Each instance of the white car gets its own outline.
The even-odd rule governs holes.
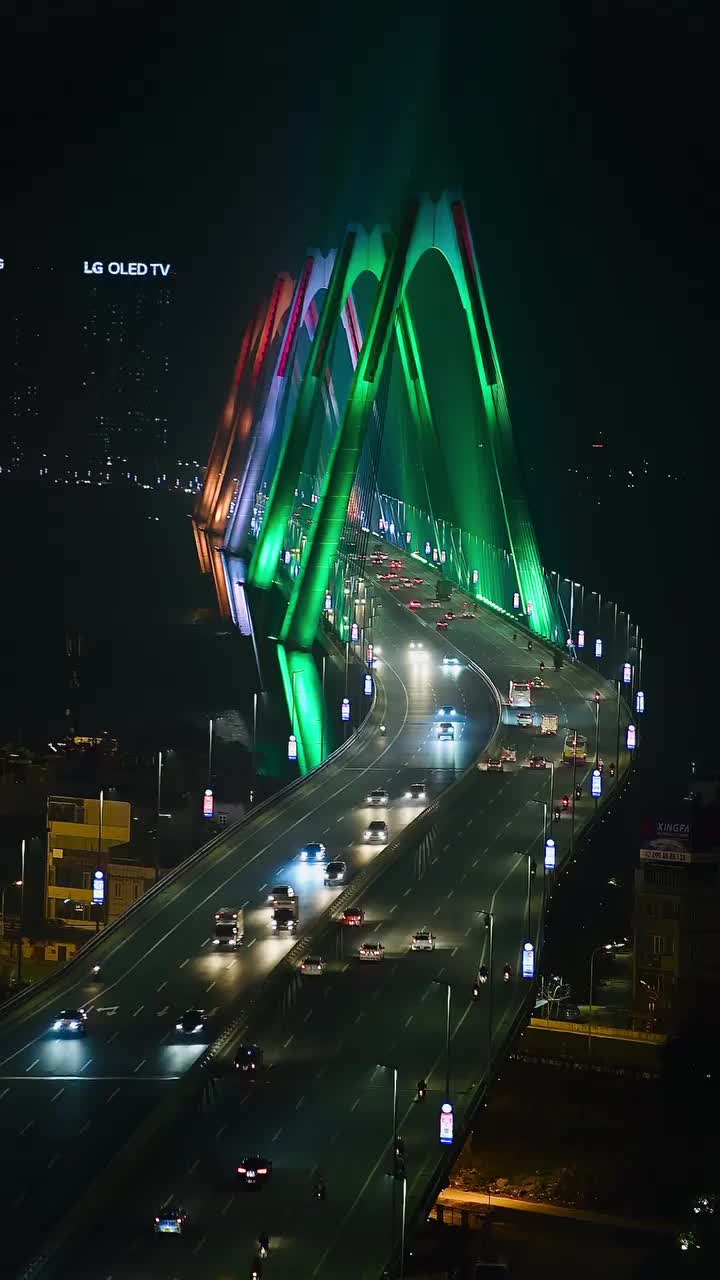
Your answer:
[[[421,927],[413,936],[410,948],[414,951],[434,951],[436,942],[435,937],[427,927]]]
[[[383,944],[376,942],[364,942],[361,946],[358,954],[360,960],[373,961],[382,961],[384,958],[384,948]]]
[[[369,843],[385,843],[388,839],[388,829],[387,824],[383,821],[374,820],[370,822],[364,832],[364,840]]]
[[[460,659],[452,655],[445,655],[442,660],[442,665],[445,667],[458,668],[461,666]]]
[[[382,788],[376,788],[369,793],[367,797],[367,804],[375,806],[384,806],[388,804],[389,800],[389,795],[388,791]]]
[[[322,976],[326,966],[323,957],[316,955],[308,955],[301,963],[300,970],[303,975],[310,976]]]

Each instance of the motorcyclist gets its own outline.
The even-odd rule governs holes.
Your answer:
[[[615,766],[614,762],[611,762],[609,766],[609,771],[610,777],[614,777],[615,775]]]
[[[528,639],[527,646],[528,651],[532,651],[532,641]]]
[[[561,801],[562,809],[567,810],[570,804],[570,799],[568,794],[564,794]]]
[[[314,1193],[316,1198],[320,1200],[324,1200],[326,1196],[326,1185],[323,1179],[319,1178],[315,1184]]]
[[[539,668],[541,672],[544,672],[545,668],[545,664],[543,660],[541,660],[539,664]]]
[[[417,1083],[417,1094],[418,1100],[423,1101],[425,1098],[427,1090],[427,1084],[424,1078],[420,1078]]]
[[[510,982],[512,975],[512,969],[510,965],[506,964],[503,970],[503,978],[505,982]]]
[[[258,1249],[260,1258],[268,1258],[270,1246],[269,1237],[267,1233],[261,1233],[258,1237]]]

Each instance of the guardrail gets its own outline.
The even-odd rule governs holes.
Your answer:
[[[117,919],[100,931],[92,935],[75,955],[65,963],[59,971],[27,987],[0,1003],[0,1017],[15,1010],[21,1004],[28,1003],[39,994],[43,994],[70,971],[85,964],[89,955],[108,940],[113,938],[133,917],[153,902],[182,876],[254,821],[291,795],[309,781],[315,778],[356,743],[361,730],[376,711],[376,691],[375,688],[365,718],[352,733],[319,765],[304,776],[296,778],[243,815],[237,822],[225,828],[175,867],[171,869]]]

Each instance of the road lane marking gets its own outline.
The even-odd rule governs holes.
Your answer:
[[[159,993],[168,985],[167,980],[164,980],[156,989],[156,993]]]
[[[145,1057],[134,1069],[133,1067],[133,1072],[136,1073],[146,1064],[147,1060]]]
[[[231,1196],[222,1208],[221,1210],[221,1214],[224,1215],[226,1214],[234,1203],[235,1197]]]
[[[452,897],[454,893],[454,889],[452,889],[447,893],[446,897],[448,900]]]
[[[188,1175],[192,1175],[196,1170],[200,1162],[199,1156],[194,1161],[189,1167],[187,1171]]]
[[[411,1013],[406,1020],[405,1019],[404,1028],[406,1028],[409,1026],[413,1019],[413,1015]]]
[[[274,1144],[278,1140],[284,1128],[280,1127],[276,1132],[271,1140]]]
[[[205,988],[207,994],[208,993],[213,989],[216,984],[216,980],[213,980],[206,989]]]
[[[180,963],[179,968],[182,969],[189,963],[190,957],[189,957],[184,960],[184,961]]]
[[[194,1247],[192,1251],[195,1256],[201,1251],[205,1244],[207,1238],[204,1234]]]
[[[305,1099],[305,1095],[302,1095],[298,1101],[297,1101],[295,1106],[295,1110],[298,1111],[303,1104]]]
[[[303,1020],[306,1024],[312,1016],[313,1015],[313,1011],[311,1008],[306,1014]]]
[[[81,1072],[92,1063],[93,1059],[89,1058],[85,1063],[84,1062],[80,1068]]]
[[[294,1033],[292,1033],[288,1039],[284,1043],[283,1048],[286,1049],[288,1048],[294,1038]]]
[[[225,967],[225,969],[228,970],[232,968],[237,962],[237,958],[233,958]]]
[[[478,859],[475,859],[472,864],[472,868],[474,869],[477,867],[478,863]]]
[[[112,1034],[108,1039],[106,1043],[110,1044],[117,1038],[118,1038],[120,1033],[118,1029],[112,1033]]]
[[[360,1011],[356,1016],[354,1020],[355,1024],[356,1024],[365,1016],[364,1011]]]
[[[143,1010],[144,1006],[142,1003],[133,1013],[132,1016],[135,1017]]]
[[[120,1091],[120,1087],[118,1086],[107,1099],[107,1103],[113,1101]]]
[[[412,891],[412,887],[408,887],[404,892],[403,897],[407,897]]]
[[[440,913],[441,907],[440,905],[434,910],[433,915],[435,916]]]
[[[60,1158],[60,1153],[55,1153],[57,1154],[53,1155],[48,1163],[47,1168],[49,1170],[58,1162]]]
[[[397,910],[398,903],[394,905],[394,906],[390,908],[390,910],[389,914],[391,914]]]
[[[1,1100],[10,1092],[10,1088],[6,1087],[0,1095],[0,1100]]]
[[[79,1132],[79,1136],[82,1136],[91,1126],[92,1120],[88,1119],[85,1124]]]
[[[162,1009],[158,1010],[156,1014],[157,1017],[161,1017],[165,1015],[169,1010],[169,1006],[165,1005]]]
[[[360,1103],[360,1097],[358,1097],[354,1102],[351,1107],[351,1113],[352,1111],[353,1113]]]
[[[221,1135],[225,1132],[228,1126],[225,1122],[224,1124],[220,1126],[216,1133],[216,1139],[219,1139]]]
[[[40,1060],[39,1061],[39,1058],[33,1061],[26,1069],[26,1073],[30,1071],[37,1065]]]
[[[260,892],[262,893],[267,887],[267,882],[260,886],[259,891]]]
[[[451,958],[453,958],[459,949],[456,945],[451,952]]]
[[[31,1119],[20,1132],[19,1136],[24,1136],[28,1131],[35,1123],[35,1119]]]
[[[253,940],[252,938],[248,944],[247,942],[247,947],[248,951],[252,946],[254,946],[257,939],[253,937]]]

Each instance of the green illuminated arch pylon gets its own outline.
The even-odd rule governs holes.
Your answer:
[[[278,566],[318,386],[326,366],[330,344],[342,308],[355,279],[364,269],[380,276],[380,288],[335,440],[281,632],[281,640],[294,650],[311,648],[323,608],[329,566],[336,558],[369,419],[380,386],[384,365],[413,271],[424,254],[434,250],[446,257],[466,319],[476,377],[481,391],[495,481],[522,606],[535,630],[551,636],[553,612],[541,565],[537,543],[521,485],[505,391],[465,209],[459,196],[445,194],[436,203],[427,196],[413,203],[392,247],[385,233],[350,228],[338,257],[302,384],[299,400],[272,488],[271,500],[251,568],[251,582],[269,587]],[[423,381],[415,413],[426,403],[429,423],[431,416]]]

